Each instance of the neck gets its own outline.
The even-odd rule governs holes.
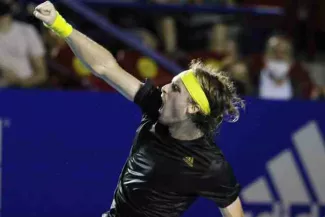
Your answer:
[[[187,121],[183,121],[178,123],[172,124],[174,125],[169,126],[169,131],[172,137],[179,140],[192,140],[197,139],[203,136],[204,135],[202,131],[196,127],[194,123],[192,121],[188,120]]]

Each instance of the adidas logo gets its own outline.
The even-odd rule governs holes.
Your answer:
[[[316,122],[312,121],[293,133],[292,137],[293,147],[284,150],[276,156],[267,162],[265,176],[260,177],[242,189],[241,198],[245,207],[245,217],[325,217],[325,144],[320,130]]]
[[[187,163],[188,166],[193,167],[194,163],[194,158],[192,157],[185,157],[182,159],[186,162],[184,163]]]

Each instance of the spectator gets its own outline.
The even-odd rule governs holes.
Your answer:
[[[252,95],[252,89],[253,91],[252,85],[250,80],[248,71],[246,66],[243,62],[239,61],[230,66],[229,68],[228,66],[227,72],[229,72],[229,74],[233,81],[237,90],[237,93],[242,96]]]
[[[176,21],[174,17],[169,15],[163,15],[156,17],[157,25],[157,29],[158,35],[163,45],[163,49],[166,54],[170,56],[175,55],[178,49],[177,48],[177,30]],[[158,4],[179,4],[182,2],[179,0],[151,0],[151,2]]]
[[[237,44],[234,40],[230,38],[229,29],[228,25],[222,24],[215,24],[213,28],[210,41],[209,50],[213,52],[220,54],[218,55],[225,57],[221,60],[220,64],[223,68],[227,68],[233,65],[238,59],[238,51]]]
[[[31,25],[13,20],[9,4],[0,1],[0,69],[2,77],[1,80],[1,84],[6,86],[27,87],[37,87],[43,84],[47,78],[47,72],[44,57],[45,51],[40,37],[36,30]]]
[[[126,32],[129,33],[132,38],[138,41],[137,43],[145,45],[150,47],[152,46],[157,47],[159,42],[156,30],[156,24],[155,13],[147,12],[149,13],[142,13],[141,9],[140,11],[131,7],[132,8],[115,8],[111,9],[105,8],[99,9],[103,15],[105,15],[109,20],[111,22]],[[118,43],[119,46],[119,42],[115,42],[113,39],[114,44],[109,44],[110,48]],[[140,3],[142,1],[134,1]],[[119,47],[123,47],[122,43]],[[117,48],[118,51],[121,48]]]
[[[181,60],[181,64],[185,67],[191,59],[200,59],[207,64],[214,68],[228,72],[230,76],[234,81],[238,92],[241,95],[251,95],[251,86],[248,72],[246,64],[240,60],[240,57],[235,40],[231,39],[228,26],[224,24],[215,24],[212,31],[210,43],[209,48],[205,50],[190,52],[185,60]]]
[[[239,56],[237,47],[237,43],[230,37],[229,30],[228,26],[224,24],[215,24],[212,31],[210,38],[211,39],[209,45],[207,49],[196,50],[192,52],[188,52],[186,59],[180,61],[183,66],[187,66],[190,60],[199,58],[203,60],[206,64],[213,65],[213,67],[218,68],[222,70],[226,70],[234,64],[239,61]]]
[[[254,55],[250,58],[249,69],[255,89],[255,93],[260,97],[266,99],[273,99],[286,100],[294,98],[310,98],[311,94],[312,84],[308,73],[299,61],[296,61],[293,55],[293,50],[291,41],[283,36],[275,35],[268,40],[265,51],[263,55]]]

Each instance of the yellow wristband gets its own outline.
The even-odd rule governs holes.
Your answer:
[[[49,26],[47,24],[46,26],[51,29],[59,36],[62,38],[66,38],[69,37],[73,30],[73,27],[68,23],[66,21],[57,11],[57,15],[55,20],[53,24]]]

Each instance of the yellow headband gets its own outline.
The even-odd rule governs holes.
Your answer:
[[[208,100],[203,90],[202,89],[200,84],[194,74],[192,70],[188,70],[183,72],[180,74],[180,77],[184,85],[193,99],[199,106],[203,113],[206,115],[210,114],[210,108]]]

